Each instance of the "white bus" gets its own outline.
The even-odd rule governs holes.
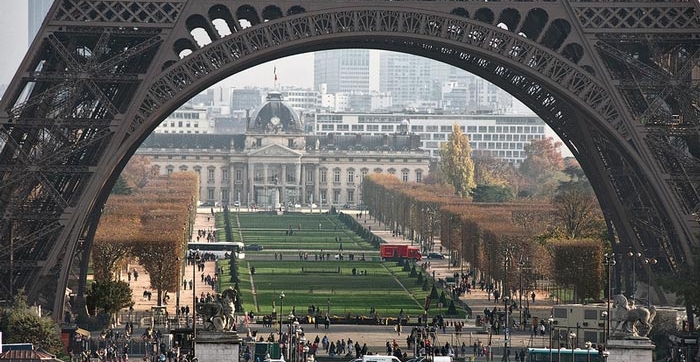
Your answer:
[[[225,258],[230,257],[233,253],[237,253],[238,257],[242,259],[244,247],[244,243],[240,242],[188,242],[188,258],[191,252],[198,251],[203,254],[207,253],[215,255],[218,258]]]

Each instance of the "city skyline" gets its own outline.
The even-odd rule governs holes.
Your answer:
[[[0,85],[8,85],[16,72],[34,37],[29,28],[34,23],[41,24],[35,13],[30,15],[31,7],[30,2],[37,8],[45,7],[52,0],[18,0],[11,2],[0,2],[0,35],[0,46],[6,50],[5,55],[0,60]],[[296,87],[319,90],[315,86],[315,58],[314,53],[304,53],[274,60],[248,69],[231,76],[219,82],[216,86],[224,86],[235,88],[255,87],[262,88]],[[369,50],[369,91],[380,91],[380,54],[392,53],[376,50]],[[418,57],[411,56],[405,58],[409,59]]]

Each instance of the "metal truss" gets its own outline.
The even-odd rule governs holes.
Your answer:
[[[258,2],[199,0],[57,0],[0,105],[0,213],[0,299],[7,299],[20,287],[26,288],[31,301],[37,301],[62,314],[66,285],[82,294],[91,240],[101,209],[118,174],[143,139],[174,109],[202,90],[228,76],[269,60],[298,53],[341,47],[377,48],[421,55],[459,67],[491,81],[527,104],[560,135],[580,161],[620,242],[613,245],[619,251],[653,251],[668,271],[690,262],[690,247],[697,245],[700,167],[698,133],[698,4],[682,1],[471,1],[305,0],[289,4],[283,0]],[[207,33],[210,41],[200,42],[192,34],[196,31]]]

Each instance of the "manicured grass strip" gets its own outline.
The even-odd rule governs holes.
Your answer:
[[[275,311],[279,313],[281,292],[285,293],[283,313],[287,314],[293,309],[299,314],[305,314],[309,306],[314,305],[324,313],[328,308],[328,299],[331,303],[331,315],[340,316],[368,316],[372,307],[381,317],[397,317],[402,308],[405,314],[415,317],[422,315],[422,303],[429,292],[415,285],[415,278],[401,277],[409,274],[395,266],[384,267],[384,263],[375,262],[325,261],[312,262],[308,261],[242,261],[240,290],[242,294],[243,306],[246,311],[253,310],[258,315],[272,314],[274,304]],[[246,270],[248,264],[255,267],[255,274],[253,278],[257,290],[258,310],[253,304],[250,280]],[[356,275],[352,275],[352,267],[356,268]],[[367,275],[360,275],[360,271],[366,271]],[[341,273],[333,272],[339,267]],[[397,280],[403,281],[403,287]]]
[[[241,233],[246,244],[259,244],[269,250],[304,250],[334,254],[342,251],[347,252],[376,251],[372,245],[344,226],[337,215],[288,213],[281,215],[277,215],[266,213],[231,213],[234,239]],[[219,230],[216,238],[224,238],[224,230]],[[318,224],[322,224],[319,230]],[[240,221],[240,228],[237,226]]]

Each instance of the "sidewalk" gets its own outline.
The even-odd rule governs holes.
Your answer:
[[[214,292],[211,286],[202,280],[201,275],[214,277],[216,266],[214,261],[209,261],[205,263],[204,272],[197,272],[195,266],[189,265],[185,262],[183,276],[187,281],[187,289],[183,289],[183,285],[182,280],[179,285],[178,290],[175,294],[169,294],[170,298],[167,304],[161,304],[167,308],[169,317],[172,318],[176,315],[176,308],[179,307],[189,306],[191,313],[193,306],[192,302],[193,298],[193,291],[199,296],[203,293]],[[134,303],[134,315],[142,315],[147,312],[150,313],[152,307],[157,306],[157,291],[151,289],[149,275],[137,261],[128,265],[128,270],[136,270],[139,276],[137,281],[132,277],[129,283],[132,290],[132,300]],[[210,208],[199,208],[193,228],[194,237],[196,237],[197,230],[214,230],[215,222],[210,212]],[[143,297],[143,291],[150,291],[153,296],[149,299]],[[127,282],[127,276],[124,272],[121,279]],[[193,280],[193,290],[189,286],[189,280]],[[136,320],[132,320],[135,326],[141,321]],[[182,264],[178,267],[183,268]]]

